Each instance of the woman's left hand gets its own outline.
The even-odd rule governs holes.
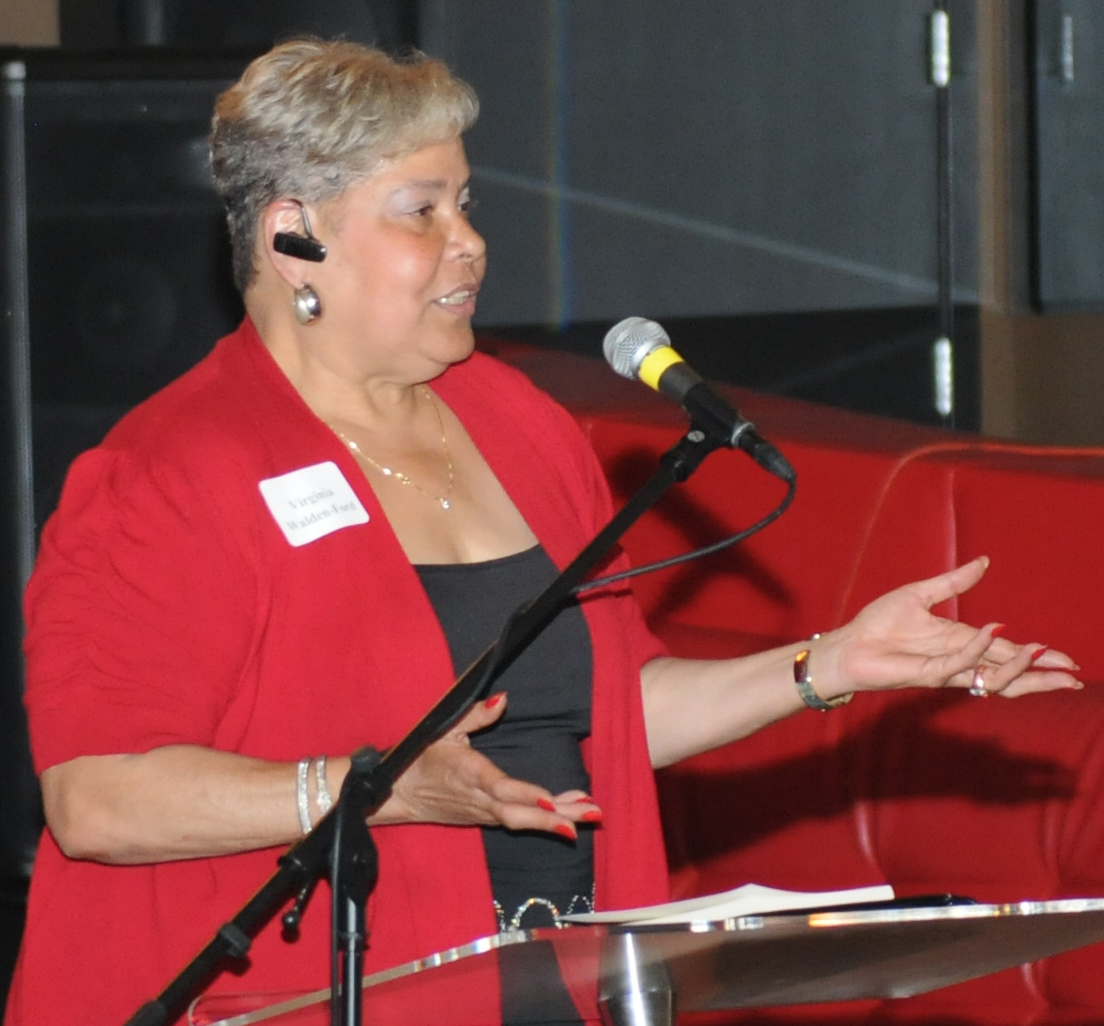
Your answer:
[[[1073,674],[1078,668],[1070,657],[1040,643],[1016,644],[999,636],[1003,626],[994,622],[979,628],[933,615],[931,608],[967,591],[981,579],[989,564],[983,556],[950,572],[896,589],[870,603],[852,621],[811,641],[726,660],[702,660],[660,657],[643,666],[641,678],[649,748],[653,766],[661,767],[731,742],[805,708],[793,681],[794,659],[803,647],[810,650],[808,665],[814,690],[826,701],[854,691],[917,687],[961,687],[1011,697],[1037,692],[1084,687]]]
[[[967,591],[981,579],[989,564],[988,557],[981,557],[951,571],[889,592],[865,607],[850,623],[825,636],[813,651],[819,677],[847,682],[850,691],[911,687],[963,687],[1012,697],[1037,692],[1084,687],[1072,674],[1079,668],[1069,656],[1039,643],[1017,644],[1000,637],[1003,625],[994,623],[978,628],[932,615],[932,607]]]

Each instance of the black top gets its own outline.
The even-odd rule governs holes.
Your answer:
[[[570,789],[590,790],[578,743],[590,734],[592,659],[589,631],[578,604],[570,602],[494,684],[493,692],[506,691],[509,699],[504,716],[491,727],[471,737],[471,744],[510,776],[546,787],[554,795]],[[591,829],[580,826],[578,843],[542,832],[483,828],[483,840],[500,929],[531,929],[554,924],[556,915],[593,910],[593,841]],[[480,563],[425,565],[415,567],[446,635],[456,672],[463,671],[490,646],[513,610],[536,596],[556,575],[556,567],[539,545],[522,553]]]

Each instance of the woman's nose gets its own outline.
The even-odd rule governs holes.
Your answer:
[[[486,255],[486,244],[484,239],[465,217],[460,217],[457,222],[454,241],[461,259],[472,261],[482,260]]]

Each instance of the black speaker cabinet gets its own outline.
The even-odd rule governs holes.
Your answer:
[[[38,530],[56,503],[67,467],[78,453],[96,444],[122,413],[194,364],[241,318],[241,306],[230,277],[228,245],[221,208],[209,176],[206,140],[214,98],[242,69],[246,58],[186,60],[168,55],[116,57],[19,50],[0,52],[0,205],[0,326],[7,402],[3,454],[6,489],[4,638],[0,711],[0,875],[25,859],[32,843],[24,826],[33,791],[21,710],[20,594],[31,566]]]

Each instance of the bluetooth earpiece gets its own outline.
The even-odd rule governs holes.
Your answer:
[[[277,232],[273,238],[273,247],[278,252],[302,260],[314,262],[322,262],[327,254],[327,247],[313,237],[305,237],[291,233]]]
[[[273,237],[273,248],[279,253],[306,261],[319,263],[323,261],[327,254],[327,247],[314,236],[310,224],[305,208],[300,202],[299,209],[305,235],[277,231]]]

